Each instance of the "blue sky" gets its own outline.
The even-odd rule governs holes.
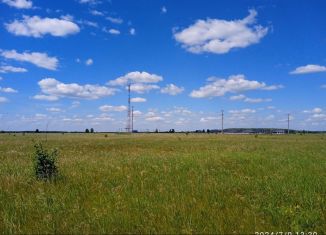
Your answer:
[[[96,131],[111,131],[122,130],[126,127],[127,105],[126,85],[131,82],[133,103],[135,111],[135,130],[168,130],[172,128],[177,130],[212,129],[220,128],[220,109],[225,111],[225,127],[286,127],[287,113],[291,114],[291,127],[297,129],[326,130],[326,29],[326,1],[274,1],[270,0],[250,1],[188,1],[82,0],[49,1],[31,0],[0,0],[0,130],[44,130],[48,124],[48,130],[82,130],[93,127]]]

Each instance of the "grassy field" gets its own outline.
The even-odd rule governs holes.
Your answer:
[[[326,135],[253,136],[202,134],[159,134],[109,135],[106,139],[104,134],[52,134],[48,136],[47,148],[57,147],[59,151],[58,165],[61,176],[54,182],[44,182],[36,180],[33,174],[32,156],[34,151],[33,141],[44,140],[44,135],[1,134],[0,139],[0,231],[5,234],[16,233],[187,233],[252,233],[260,231],[315,231],[319,233],[326,233]]]

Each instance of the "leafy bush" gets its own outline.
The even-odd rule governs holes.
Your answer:
[[[57,150],[53,150],[52,152],[48,152],[47,150],[43,148],[42,144],[37,144],[33,147],[35,147],[34,164],[34,169],[37,179],[44,180],[49,180],[55,178],[58,174],[58,169],[56,165],[56,161],[58,153]]]

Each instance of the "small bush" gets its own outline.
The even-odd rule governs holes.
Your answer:
[[[58,153],[57,150],[53,150],[50,154],[45,148],[44,150],[42,144],[37,144],[33,147],[35,147],[34,164],[34,169],[37,179],[44,180],[50,180],[54,178],[58,175],[58,169],[56,165],[56,161]]]

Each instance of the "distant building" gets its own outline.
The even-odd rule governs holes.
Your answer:
[[[276,129],[272,131],[272,134],[285,134],[286,133],[284,129]]]

